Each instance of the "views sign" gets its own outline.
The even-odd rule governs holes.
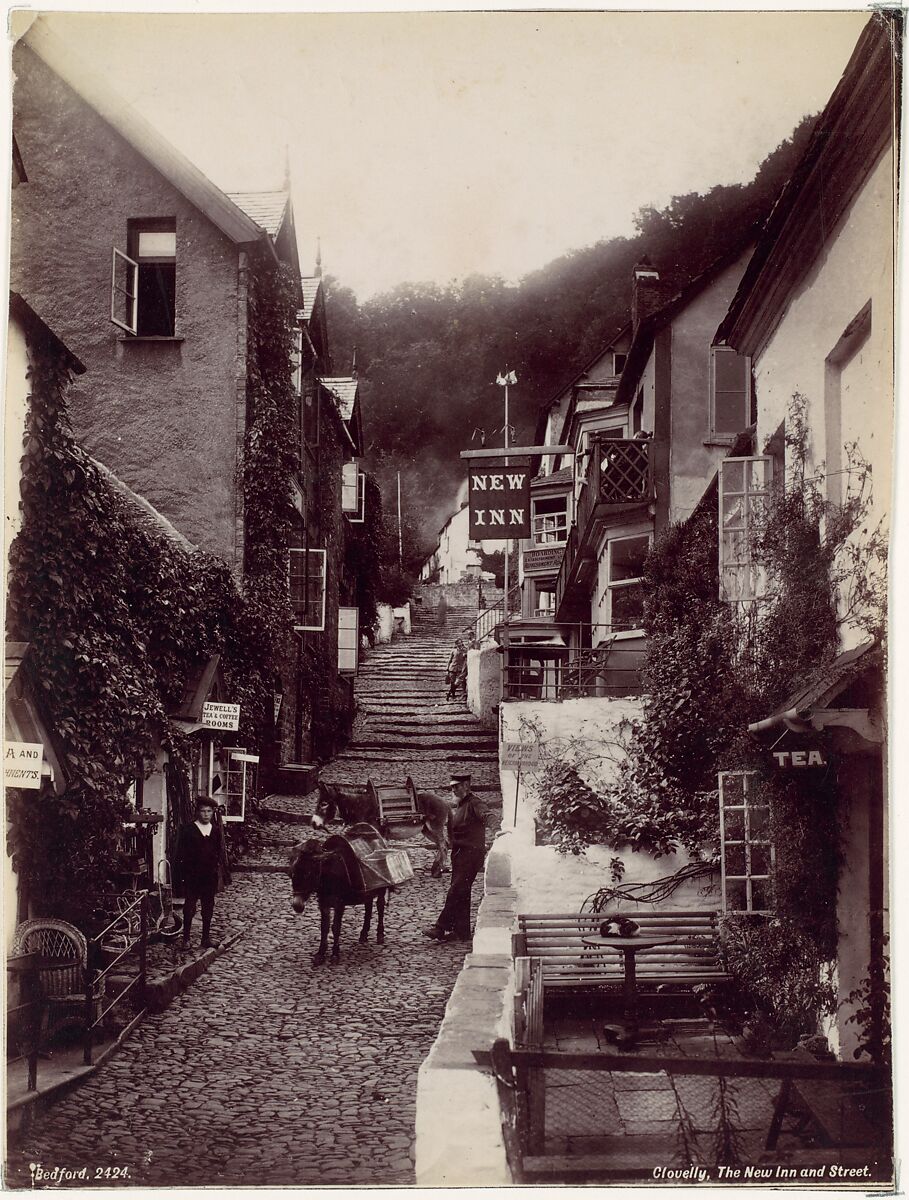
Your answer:
[[[469,535],[472,540],[516,539],[529,537],[531,530],[530,507],[530,472],[528,467],[513,465],[506,466],[497,460],[479,459],[469,461]]]

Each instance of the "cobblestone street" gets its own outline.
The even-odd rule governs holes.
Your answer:
[[[313,967],[310,960],[318,942],[318,909],[312,900],[301,917],[291,911],[289,881],[284,874],[237,871],[231,884],[217,899],[214,936],[247,926],[245,935],[163,1013],[148,1016],[95,1075],[36,1119],[11,1148],[7,1184],[30,1186],[29,1163],[69,1169],[126,1166],[129,1176],[107,1185],[412,1185],[416,1074],[438,1031],[450,993],[468,946],[430,941],[419,932],[440,909],[447,884],[428,875],[433,852],[426,843],[405,842],[416,875],[389,898],[385,946],[357,944],[363,908],[345,913],[340,965]],[[291,843],[313,835],[309,827],[269,821],[252,854],[259,866],[283,863]],[[377,689],[376,672],[384,659],[401,683],[401,658],[397,645],[377,649],[368,687]],[[269,806],[311,812],[316,794],[301,798],[269,797]],[[448,640],[440,638],[412,660],[415,672],[441,657]],[[382,774],[382,745],[355,774]],[[448,761],[432,763],[432,781],[442,786]],[[426,704],[439,698],[433,680]],[[396,780],[402,767],[383,767]],[[482,897],[480,885],[474,887],[474,907]],[[355,769],[348,764],[344,777],[354,779]],[[459,704],[459,720],[471,721]]]

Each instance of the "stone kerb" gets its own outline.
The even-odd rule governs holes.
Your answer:
[[[513,1036],[513,1005],[514,975],[510,935],[516,926],[517,896],[510,884],[509,858],[502,850],[503,837],[500,833],[487,858],[484,895],[478,910],[472,952],[467,955],[449,1000],[439,1034],[418,1075],[416,1114],[416,1182],[418,1186],[499,1186],[513,1183],[505,1149],[497,1087],[492,1075],[475,1064],[473,1049],[489,1049],[497,1038]]]

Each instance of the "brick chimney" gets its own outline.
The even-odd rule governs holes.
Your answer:
[[[641,322],[662,305],[667,297],[667,286],[661,281],[659,272],[646,255],[634,266],[633,273],[632,317],[632,338],[636,335]]]

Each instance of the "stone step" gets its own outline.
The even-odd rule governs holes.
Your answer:
[[[431,739],[416,736],[399,740],[384,739],[380,741],[351,741],[345,751],[365,752],[370,751],[392,752],[397,751],[405,752],[416,750],[450,751],[458,753],[469,752],[492,754],[498,747],[479,741],[474,741],[455,744],[447,740]]]

